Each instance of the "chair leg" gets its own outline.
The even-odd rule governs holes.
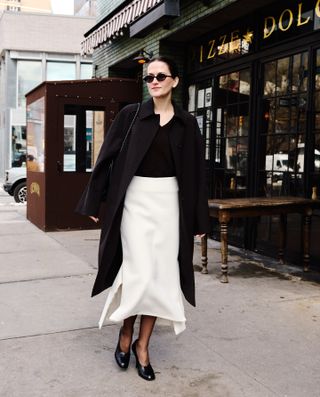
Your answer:
[[[207,248],[207,235],[206,235],[202,237],[201,238],[201,258],[202,268],[201,273],[204,274],[208,274],[207,263],[208,265]]]

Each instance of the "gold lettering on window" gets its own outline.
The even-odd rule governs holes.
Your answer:
[[[226,53],[228,49],[228,47],[225,43],[226,41],[227,35],[224,35],[220,36],[219,40],[220,42],[218,55],[221,55]]]
[[[214,48],[215,42],[216,40],[215,39],[210,41],[209,42],[210,47],[207,59],[209,59],[214,58],[214,57],[216,54],[216,52]]]
[[[293,12],[289,9],[285,9],[281,14],[279,20],[279,29],[282,31],[286,31],[291,27],[293,20]],[[285,15],[286,14],[290,15],[289,16],[289,20],[288,23],[286,27],[284,27],[283,23],[283,19]]]
[[[315,12],[318,17],[320,17],[320,0],[318,0],[315,7]]]
[[[231,40],[229,44],[230,48],[230,53],[237,52],[241,51],[240,50],[241,45],[240,34],[239,36],[240,32],[239,30],[234,30],[236,31],[231,32]]]
[[[203,45],[201,45],[200,48],[200,63],[204,62],[203,61]]]
[[[299,3],[298,8],[298,19],[297,26],[301,26],[308,23],[310,20],[310,16],[302,22],[302,7],[303,3]]]
[[[273,16],[269,16],[265,18],[264,23],[264,34],[263,38],[265,39],[271,36],[271,35],[274,31],[276,26],[276,21],[274,17]],[[270,27],[270,23],[271,21],[271,25]]]
[[[240,35],[240,31],[238,30],[236,30],[232,32],[231,35],[231,42],[232,42],[239,39],[240,38],[239,33]]]

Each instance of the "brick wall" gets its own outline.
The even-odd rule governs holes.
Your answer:
[[[129,38],[129,34],[126,30],[124,36],[116,38],[112,43],[95,50],[93,57],[94,64],[98,65],[98,76],[105,77],[111,76],[109,68],[125,58],[133,57],[142,48],[149,52],[152,51],[154,56],[161,55],[173,56],[177,62],[183,79],[184,71],[185,52],[183,48],[176,46],[165,41],[166,37],[188,25],[237,1],[238,0],[219,0],[211,1],[210,6],[205,6],[202,1],[186,0],[181,0],[181,15],[171,21],[167,26],[154,29],[150,34],[143,38]],[[125,2],[118,0],[97,0],[97,16],[98,20],[102,19],[112,11],[116,7]],[[180,102],[185,102],[184,94],[181,87],[176,90],[176,99]],[[144,89],[143,96],[147,96],[146,88]]]

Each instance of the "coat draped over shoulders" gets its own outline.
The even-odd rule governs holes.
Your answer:
[[[122,249],[120,231],[124,199],[128,187],[140,164],[148,150],[158,129],[160,117],[154,113],[153,99],[142,103],[138,116],[122,151],[119,153],[123,140],[133,118],[137,108],[136,104],[126,106],[117,115],[106,135],[90,179],[76,209],[79,214],[98,217],[100,205],[103,200],[107,173],[110,162],[115,159],[111,178],[105,201],[105,210],[101,222],[101,233],[99,249],[99,268],[92,292],[92,296],[96,295],[112,285],[122,262]],[[210,228],[205,171],[204,144],[196,119],[190,114],[174,104],[175,127],[169,137],[169,141],[176,170],[176,175],[179,188],[179,223],[180,233],[179,258],[180,280],[182,292],[189,303],[195,306],[195,294],[193,265],[192,261],[193,255],[194,235],[209,232]]]

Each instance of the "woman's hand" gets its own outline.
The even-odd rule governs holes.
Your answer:
[[[89,216],[90,220],[91,218],[96,224],[99,220],[99,218],[93,216]]]

